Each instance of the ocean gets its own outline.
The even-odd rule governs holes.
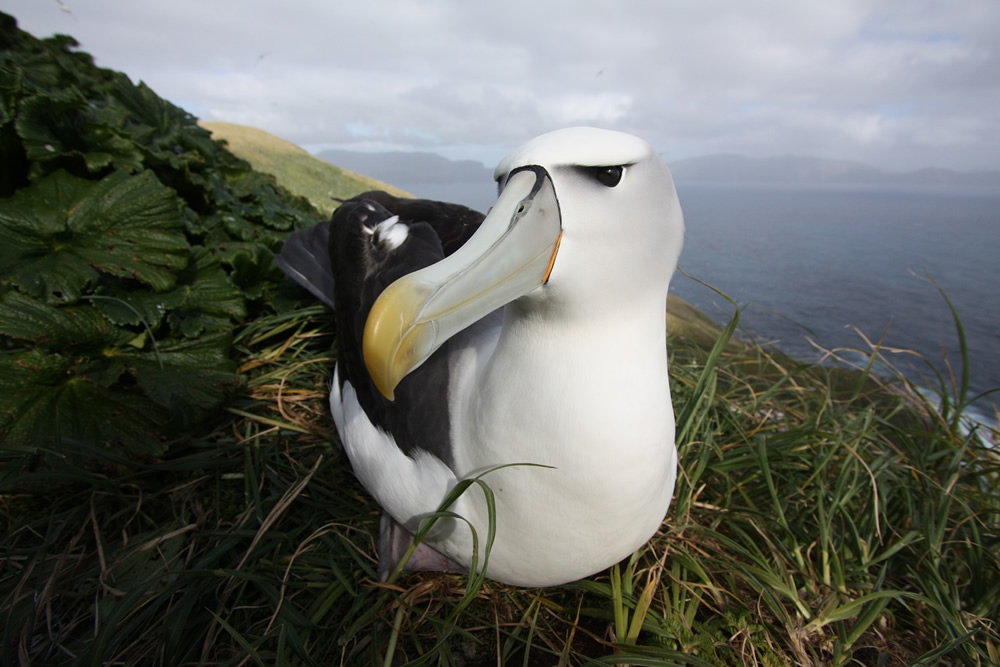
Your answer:
[[[960,343],[952,314],[936,283],[955,307],[965,333],[970,365],[969,382],[972,395],[1000,387],[1000,193],[979,191],[742,186],[679,182],[677,186],[687,225],[685,247],[679,264],[687,273],[718,288],[742,307],[741,323],[745,333],[798,359],[817,362],[823,355],[810,340],[825,348],[868,349],[862,335],[889,347],[917,352],[923,359],[907,353],[886,353],[887,359],[923,387],[939,386],[931,364],[944,374],[949,361],[957,376],[961,371]],[[734,307],[699,283],[678,273],[672,283],[672,292],[700,308],[717,322],[729,321]],[[979,403],[977,412],[990,418],[1000,394]]]
[[[958,312],[966,338],[970,364],[969,383],[972,396],[1000,387],[1000,192],[970,190],[708,184],[679,181],[677,187],[685,217],[686,233],[680,268],[725,293],[741,307],[742,334],[804,361],[820,361],[823,348],[867,349],[862,335],[885,346],[918,353],[884,353],[890,362],[923,387],[934,389],[939,385],[930,364],[947,376],[946,361],[958,376],[961,371],[960,343],[952,315],[936,284],[943,290]],[[708,288],[678,272],[671,281],[671,292],[695,305],[720,324],[729,321],[735,308]],[[458,202],[486,211],[495,197],[490,184],[412,187],[421,196]],[[977,403],[976,416],[993,423],[1000,393]]]

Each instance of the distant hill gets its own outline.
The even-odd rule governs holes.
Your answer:
[[[320,211],[329,215],[338,204],[332,197],[347,198],[367,190],[385,190],[397,195],[409,196],[407,192],[387,183],[317,159],[299,146],[256,128],[225,122],[200,122],[199,124],[211,132],[214,139],[225,141],[229,150],[250,163],[255,169],[272,175],[288,190],[305,197]]]
[[[1000,171],[961,172],[944,169],[931,168],[902,172],[892,172],[861,163],[799,156],[782,156],[759,159],[729,154],[721,154],[684,159],[671,162],[670,166],[675,180],[726,183],[747,183],[805,185],[839,185],[963,187],[1000,189]]]

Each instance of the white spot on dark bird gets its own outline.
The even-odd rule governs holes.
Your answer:
[[[399,223],[399,216],[392,216],[378,224],[375,229],[376,242],[383,245],[387,250],[394,250],[400,246],[406,241],[409,231],[407,225]]]

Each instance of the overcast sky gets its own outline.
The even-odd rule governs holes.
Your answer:
[[[40,37],[59,32],[73,35],[101,66],[123,71],[202,119],[242,123],[262,128],[314,151],[329,147],[363,150],[422,150],[492,163],[531,136],[563,126],[594,125],[631,132],[651,142],[669,159],[716,153],[738,153],[756,157],[793,154],[856,160],[895,170],[934,166],[968,170],[1000,168],[1000,0],[715,0],[551,1],[285,0],[272,2],[235,0],[0,0],[0,9],[14,15],[22,28]]]

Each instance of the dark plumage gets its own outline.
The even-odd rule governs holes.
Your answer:
[[[335,310],[338,339],[339,385],[349,382],[356,390],[359,402],[373,424],[392,435],[403,452],[411,455],[418,445],[450,465],[453,459],[447,406],[441,402],[447,397],[448,377],[447,344],[399,384],[394,402],[385,398],[374,385],[362,358],[362,338],[368,313],[380,293],[397,278],[435,263],[459,248],[478,229],[484,215],[461,205],[426,200],[401,198],[381,191],[369,191],[344,201],[329,221],[291,234],[274,261],[289,276]],[[395,216],[406,229],[406,238],[398,247],[375,231],[378,224]],[[421,434],[424,441],[419,445],[413,441],[413,434]]]

